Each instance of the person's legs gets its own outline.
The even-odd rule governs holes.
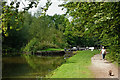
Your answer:
[[[102,59],[104,59],[104,55],[102,53]]]
[[[103,60],[105,58],[105,54],[103,54]]]

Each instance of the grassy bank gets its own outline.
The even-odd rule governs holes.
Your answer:
[[[47,48],[49,49],[41,50],[39,51],[61,51],[65,49],[61,49],[51,48]]]
[[[91,64],[91,57],[96,54],[100,52],[96,50],[94,51],[86,50],[88,51],[80,51],[76,52],[79,53],[75,55],[67,60],[64,64],[59,67],[49,75],[45,76],[48,78],[48,77],[53,78],[90,78],[94,75],[92,75],[90,69],[89,71],[88,66],[92,65]]]
[[[111,62],[117,66],[115,67],[120,67],[120,65],[118,61],[113,60],[113,56],[112,58],[110,53],[109,53],[107,54],[106,55],[106,59],[110,62]]]

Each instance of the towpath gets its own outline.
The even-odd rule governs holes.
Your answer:
[[[96,79],[97,78],[118,78],[118,67],[112,63],[106,60],[102,60],[102,56],[100,54],[96,54],[98,55],[95,55],[91,58],[92,64],[90,67],[90,68],[93,73]],[[112,70],[113,74],[113,76],[110,76],[109,74],[109,70]]]

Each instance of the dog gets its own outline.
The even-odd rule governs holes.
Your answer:
[[[111,71],[113,70],[109,70],[109,76],[114,76],[113,72]]]

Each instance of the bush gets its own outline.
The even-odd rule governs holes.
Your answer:
[[[30,41],[25,47],[23,50],[25,52],[36,52],[37,50],[41,50],[49,48],[59,48],[57,45],[47,41],[42,42],[41,43],[38,39],[34,38],[31,40]]]
[[[39,41],[35,38],[34,38],[31,40],[30,41],[25,47],[23,50],[23,51],[28,52],[35,52],[36,50],[36,48],[35,48],[38,42]]]

